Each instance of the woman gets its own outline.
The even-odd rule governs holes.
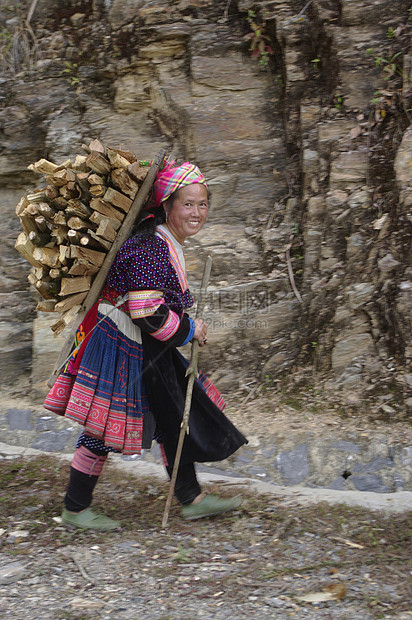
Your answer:
[[[196,166],[186,162],[180,166],[169,163],[158,173],[150,199],[137,233],[122,246],[109,273],[99,303],[88,314],[78,332],[83,341],[46,400],[45,407],[84,425],[71,466],[69,483],[62,515],[63,524],[74,527],[107,530],[117,529],[120,523],[97,513],[90,507],[94,487],[109,452],[118,451],[128,454],[140,454],[141,448],[150,448],[154,436],[160,442],[167,472],[171,476],[184,405],[187,381],[185,374],[187,363],[176,349],[197,338],[200,347],[207,345],[207,324],[201,319],[192,319],[183,311],[194,304],[186,279],[183,244],[187,237],[197,234],[207,220],[209,195],[205,178]],[[201,373],[194,387],[190,418],[190,433],[185,439],[174,492],[182,507],[182,516],[187,519],[195,519],[223,513],[240,505],[238,498],[224,499],[203,493],[196,478],[194,462],[217,461],[228,457],[247,441],[222,413],[223,400],[216,388]],[[64,412],[58,391],[64,383],[68,386]]]

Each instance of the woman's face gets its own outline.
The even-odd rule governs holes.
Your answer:
[[[202,184],[198,183],[185,186],[176,192],[171,208],[165,207],[167,212],[167,225],[177,240],[182,244],[188,236],[192,236],[198,233],[206,221],[208,213],[208,200],[206,187]]]

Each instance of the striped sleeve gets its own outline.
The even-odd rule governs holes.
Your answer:
[[[141,290],[137,291],[130,291],[128,300],[129,306],[129,312],[132,319],[144,318],[145,317],[154,314],[163,303],[164,305],[164,299],[162,291],[152,290]]]
[[[194,321],[185,314],[181,317],[167,306],[164,301],[163,292],[156,290],[129,291],[129,311],[132,321],[144,331],[158,340],[166,342],[175,346],[181,346],[189,341],[193,338],[194,330]]]

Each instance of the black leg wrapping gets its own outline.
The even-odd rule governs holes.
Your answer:
[[[202,492],[196,476],[195,468],[193,463],[189,463],[187,464],[179,465],[175,487],[175,496],[182,505],[186,505],[192,503],[195,498]],[[166,469],[170,479],[171,478],[173,469],[167,465]]]
[[[79,512],[89,507],[92,501],[92,495],[99,476],[90,476],[71,467],[69,483],[65,499],[65,506],[68,511],[73,512]]]

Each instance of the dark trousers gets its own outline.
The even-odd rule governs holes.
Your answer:
[[[193,463],[183,464],[185,465],[180,464],[178,469],[175,487],[175,494],[180,504],[185,505],[192,503],[195,498],[202,492],[196,476],[195,468]],[[171,478],[173,469],[167,465],[166,469],[170,479]]]

